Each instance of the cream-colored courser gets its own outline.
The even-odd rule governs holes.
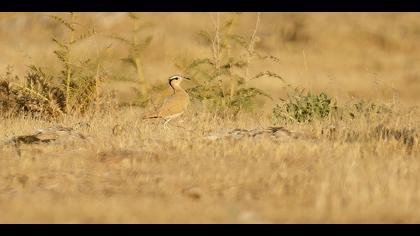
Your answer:
[[[189,95],[180,85],[183,80],[186,79],[191,80],[181,76],[175,75],[169,78],[169,84],[173,90],[173,94],[165,99],[163,104],[156,113],[144,116],[144,119],[161,118],[165,119],[164,128],[168,127],[167,126],[168,122],[175,118],[180,116],[184,113],[188,106],[190,102]]]

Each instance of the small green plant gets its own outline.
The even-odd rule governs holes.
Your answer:
[[[331,97],[324,93],[316,94],[308,92],[306,94],[302,91],[296,91],[296,89],[294,94],[288,96],[288,99],[281,104],[276,106],[273,111],[274,118],[278,121],[293,121],[301,123],[302,122],[310,122],[316,119],[320,119],[328,117],[332,111],[336,110],[337,106]]]
[[[152,24],[148,22],[141,22],[139,15],[135,13],[127,13],[130,18],[132,22],[132,26],[131,39],[120,36],[111,35],[111,38],[115,39],[124,44],[128,47],[128,53],[127,57],[122,59],[122,61],[132,66],[135,70],[137,74],[139,85],[139,93],[138,95],[140,103],[144,105],[149,99],[149,94],[151,89],[150,82],[146,80],[144,73],[144,69],[143,56],[145,49],[151,44],[153,37],[152,35],[148,35],[144,37],[141,36],[140,32],[147,27],[150,27]]]
[[[383,104],[376,104],[372,102],[367,102],[362,100],[357,102],[358,103],[354,103],[352,108],[349,114],[353,119],[357,116],[363,115],[363,116],[367,117],[373,114],[388,114],[392,113],[392,109]]]
[[[278,58],[268,55],[263,55],[256,50],[255,45],[260,40],[257,34],[260,24],[261,14],[257,12],[256,19],[256,23],[253,31],[250,36],[244,36],[239,34],[235,34],[233,29],[239,19],[240,13],[235,13],[232,18],[222,22],[220,14],[216,12],[216,16],[212,16],[213,29],[206,31],[203,30],[197,33],[199,41],[208,47],[210,52],[210,57],[198,58],[191,61],[184,58],[178,58],[176,65],[183,73],[188,75],[194,80],[197,85],[188,90],[192,97],[214,108],[224,109],[229,108],[236,113],[240,110],[249,110],[255,107],[257,97],[260,96],[271,98],[267,93],[260,89],[249,85],[251,80],[267,77],[276,78],[284,81],[281,76],[271,71],[264,71],[251,75],[250,66],[254,60],[271,60],[275,62],[279,62]]]
[[[77,112],[84,112],[93,101],[98,101],[98,94],[97,90],[101,79],[100,72],[100,65],[99,60],[86,59],[80,60],[76,60],[73,56],[73,47],[77,44],[96,35],[96,32],[94,28],[90,29],[86,32],[79,33],[77,27],[81,25],[76,19],[77,17],[75,13],[69,13],[68,18],[63,18],[56,16],[49,16],[54,20],[60,23],[67,31],[67,37],[62,39],[56,37],[52,38],[58,48],[54,52],[61,65],[62,70],[60,74],[56,76],[64,93],[65,99],[65,106],[64,113]],[[38,76],[42,77],[45,75],[41,74]]]

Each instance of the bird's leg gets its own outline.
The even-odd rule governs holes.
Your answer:
[[[164,124],[164,128],[165,130],[169,127],[167,127],[168,122],[172,119],[167,119]]]
[[[178,125],[171,124],[171,126],[174,126],[178,128],[187,129],[185,127]]]

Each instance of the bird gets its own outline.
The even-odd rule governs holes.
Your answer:
[[[171,120],[180,116],[185,112],[190,102],[190,99],[188,94],[180,85],[184,79],[191,80],[190,78],[185,77],[178,75],[174,75],[169,78],[169,85],[173,90],[173,94],[165,98],[163,105],[155,113],[149,114],[144,116],[143,119],[161,118],[165,120],[164,127],[166,129],[168,124]]]

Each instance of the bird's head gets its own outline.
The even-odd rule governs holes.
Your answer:
[[[179,86],[184,79],[190,80],[190,78],[184,77],[177,75],[173,75],[175,76],[171,76],[169,79],[169,84],[172,86]]]

